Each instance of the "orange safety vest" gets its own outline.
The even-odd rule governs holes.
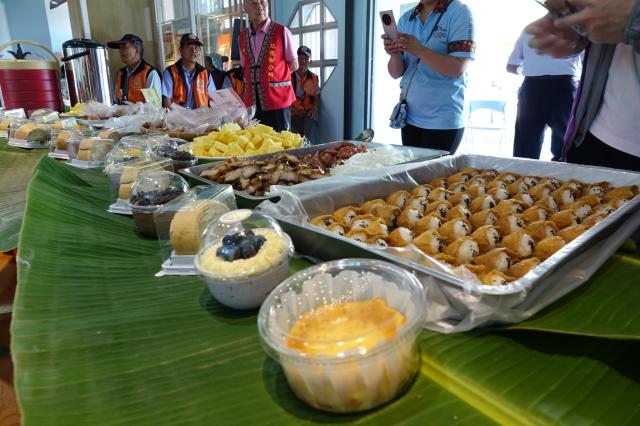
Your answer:
[[[141,62],[128,79],[126,78],[127,74],[127,68],[126,66],[118,70],[116,77],[116,100],[120,103],[127,101],[132,102],[145,102],[141,89],[146,88],[148,78],[151,72],[158,72],[154,67],[141,60]]]
[[[291,114],[297,116],[305,116],[307,112],[313,108],[316,94],[317,96],[318,82],[318,76],[307,69],[307,71],[301,80],[304,95],[301,99],[296,93],[296,98],[291,107]],[[297,93],[298,76],[297,72],[293,72],[291,77],[294,90]]]
[[[237,69],[230,70],[227,74],[232,82],[232,87],[237,94],[242,99],[244,95],[245,85],[242,76],[242,72],[243,72],[241,68]]]
[[[192,89],[196,108],[199,108],[209,106],[208,85],[209,74],[207,70],[199,64],[196,63],[195,74]],[[182,61],[180,60],[174,64],[168,67],[173,81],[173,93],[172,102],[177,104],[183,106],[187,98],[186,79],[187,77],[182,68]]]

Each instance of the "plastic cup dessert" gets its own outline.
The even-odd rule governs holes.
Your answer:
[[[258,316],[258,327],[263,345],[270,356],[280,363],[291,389],[304,403],[321,410],[343,413],[364,411],[392,400],[410,384],[419,367],[419,349],[415,340],[420,331],[425,305],[425,295],[422,286],[415,276],[400,268],[382,261],[359,259],[347,259],[322,264],[306,269],[291,276],[273,291],[263,304]]]
[[[225,213],[207,227],[201,248],[196,256],[194,264],[199,274],[206,282],[212,295],[222,304],[235,309],[254,309],[259,307],[271,291],[288,276],[289,259],[293,253],[293,246],[288,235],[282,231],[277,222],[271,218],[250,210],[242,209]]]
[[[151,238],[157,238],[156,226],[154,218],[154,212],[160,207],[184,193],[188,190],[188,184],[183,178],[174,173],[162,170],[141,174],[136,180],[132,188],[129,203],[131,207],[136,230],[139,234]]]
[[[185,151],[177,150],[172,153],[171,158],[173,162],[173,169],[175,173],[182,169],[186,168],[191,167],[197,164],[197,159],[192,153]]]

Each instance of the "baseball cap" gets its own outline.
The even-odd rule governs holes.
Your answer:
[[[303,54],[307,56],[309,58],[311,58],[311,50],[309,47],[305,46],[300,46],[297,51],[298,56],[299,55]]]
[[[202,42],[199,39],[195,34],[190,33],[186,33],[181,36],[180,43],[180,48],[182,48],[190,44],[196,44],[199,46],[203,46]]]
[[[120,40],[107,42],[109,48],[117,49],[126,43],[130,43],[134,46],[139,47],[143,47],[143,42],[141,38],[136,35],[132,34],[125,34]]]

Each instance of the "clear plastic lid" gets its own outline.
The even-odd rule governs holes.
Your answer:
[[[241,209],[225,213],[205,228],[200,248],[196,257],[195,265],[198,272],[206,277],[222,281],[243,279],[261,274],[277,266],[285,259],[293,254],[293,246],[289,237],[282,230],[277,221],[270,217],[248,209]]]
[[[34,142],[46,143],[49,139],[51,130],[51,126],[34,122],[33,120],[29,120],[18,118],[12,120],[10,126],[10,131],[9,135],[11,139],[16,139]]]
[[[118,168],[119,163],[128,162],[135,159],[143,159],[152,161],[161,159],[141,140],[142,139],[125,137],[118,142],[113,148],[107,157],[106,161],[105,170],[108,172],[113,169]]]
[[[261,307],[258,317],[258,327],[263,344],[270,355],[281,362],[285,356],[312,362],[321,358],[325,362],[341,362],[347,359],[372,355],[383,350],[408,334],[416,333],[420,327],[426,303],[424,290],[416,276],[401,268],[384,261],[364,259],[346,259],[320,264],[294,274],[272,291]],[[315,320],[317,324],[309,324],[308,333],[296,333],[294,327],[302,319]]]
[[[154,212],[158,238],[162,240],[170,240],[177,255],[195,255],[200,247],[202,234],[207,226],[223,214],[236,209],[236,202],[233,189],[230,185],[222,185],[217,187],[197,186],[192,188],[184,194],[176,198],[158,209]]]
[[[59,118],[59,114],[57,111],[50,109],[45,108],[41,109],[37,109],[29,112],[29,117],[38,123],[54,123]]]
[[[155,207],[163,205],[186,192],[189,188],[188,184],[185,179],[175,173],[164,170],[158,170],[140,175],[136,180],[132,187],[129,201],[132,206],[145,207]]]
[[[147,144],[156,155],[163,158],[170,158],[177,149],[179,145],[175,139],[167,137],[149,137],[147,140]]]

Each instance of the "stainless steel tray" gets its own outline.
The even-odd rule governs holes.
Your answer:
[[[223,185],[200,176],[202,172],[225,160],[221,160],[209,163],[198,165],[180,170],[179,173],[185,176],[190,183],[199,185],[204,184],[212,186]],[[393,146],[405,153],[412,153],[414,158],[404,164],[419,162],[442,157],[448,154],[446,151],[402,146],[398,145]],[[234,190],[238,203],[238,207],[245,208],[253,208],[265,200],[277,201],[277,195],[254,196],[240,191]],[[336,142],[307,147],[287,150],[282,152],[300,157],[327,149]],[[358,145],[365,145],[368,149],[386,146],[385,144],[370,142],[348,141]],[[278,153],[272,153],[249,157],[240,157],[243,158],[249,158],[253,160],[262,160],[270,158]],[[306,182],[292,186],[297,187],[302,185],[306,185],[312,182]],[[329,176],[325,179],[336,177]]]
[[[640,174],[609,169],[521,159],[511,159],[466,155],[438,159],[419,164],[397,166],[385,171],[375,171],[365,177],[338,177],[329,186],[320,181],[308,182],[304,188],[288,188],[280,193],[281,201],[277,204],[263,204],[259,209],[278,218],[284,230],[289,233],[298,251],[310,254],[322,260],[328,260],[355,256],[381,258],[405,267],[424,277],[423,283],[435,284],[438,289],[428,288],[439,301],[439,309],[449,313],[435,316],[438,320],[455,321],[448,325],[450,331],[462,331],[493,321],[519,321],[531,315],[584,282],[590,275],[585,271],[594,271],[605,262],[622,241],[640,227],[640,195],[635,198],[567,245],[524,277],[505,286],[493,287],[476,285],[445,271],[426,266],[402,249],[383,249],[359,243],[347,238],[336,235],[307,223],[307,218],[329,213],[344,205],[357,205],[369,199],[384,198],[393,191],[411,188],[417,184],[428,182],[437,177],[449,175],[465,167],[491,168],[538,176],[553,176],[565,181],[572,178],[587,182],[608,181],[615,186],[640,185]],[[447,328],[434,322],[431,328],[446,332]]]

